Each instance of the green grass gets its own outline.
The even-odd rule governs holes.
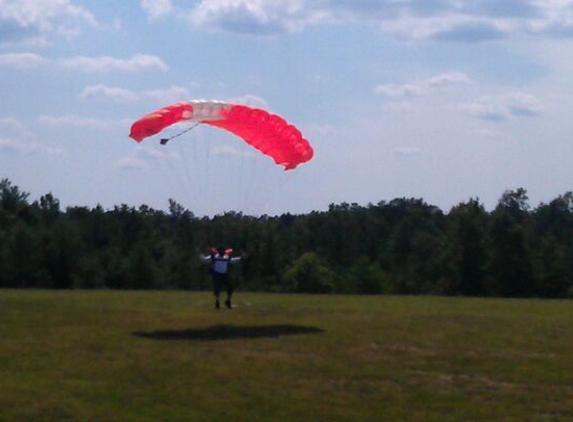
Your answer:
[[[48,291],[0,290],[0,420],[148,421],[167,420],[422,420],[426,421],[471,420],[573,420],[573,301],[467,299],[461,298],[280,295],[237,293],[235,310],[214,310],[210,294],[181,292]]]

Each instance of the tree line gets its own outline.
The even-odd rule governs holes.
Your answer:
[[[206,246],[224,244],[245,255],[242,263],[231,270],[231,276],[240,289],[254,291],[363,294],[422,294],[475,296],[567,298],[573,296],[573,194],[569,192],[534,208],[529,205],[526,191],[521,188],[504,192],[493,210],[487,211],[476,198],[461,203],[446,212],[419,199],[400,198],[363,206],[345,203],[330,205],[327,211],[316,211],[301,215],[288,214],[256,217],[230,212],[212,217],[198,217],[174,200],[169,200],[168,211],[156,210],[144,205],[136,208],[122,204],[111,209],[74,206],[62,209],[59,200],[50,193],[31,203],[28,194],[5,178],[0,183],[0,287],[20,288],[143,289],[210,289],[209,272],[197,257],[208,252]]]

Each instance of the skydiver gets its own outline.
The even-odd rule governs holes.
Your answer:
[[[221,245],[216,248],[208,255],[199,255],[202,261],[210,265],[210,271],[212,275],[213,287],[213,291],[216,299],[215,304],[215,308],[220,309],[220,294],[223,287],[226,289],[227,297],[225,304],[230,310],[232,307],[231,298],[234,291],[234,287],[229,278],[227,273],[229,264],[233,264],[238,263],[241,259],[241,257],[231,257],[232,249],[228,249]]]

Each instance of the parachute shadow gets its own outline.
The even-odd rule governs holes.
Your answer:
[[[218,340],[239,339],[272,338],[287,335],[316,334],[325,332],[321,328],[287,324],[285,325],[247,326],[219,325],[198,329],[170,330],[160,330],[149,332],[134,332],[133,335],[140,337],[161,340],[178,340],[201,341]]]

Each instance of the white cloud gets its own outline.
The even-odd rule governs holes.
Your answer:
[[[173,9],[172,5],[171,0],[141,0],[140,4],[142,8],[151,20],[155,20],[169,14]]]
[[[100,129],[106,129],[118,124],[118,121],[87,117],[81,117],[76,115],[68,114],[69,115],[58,116],[42,115],[38,117],[38,122],[49,126],[58,127],[90,127]]]
[[[103,84],[96,85],[90,85],[85,87],[82,91],[79,97],[85,98],[100,97],[115,100],[129,102],[135,102],[139,98],[137,94],[129,90],[117,87],[109,87]]]
[[[59,155],[63,155],[64,151],[60,148],[55,147],[43,144],[37,142],[19,141],[9,138],[0,137],[0,152],[15,154],[37,155],[47,155],[52,156]]]
[[[376,25],[383,31],[404,39],[431,39],[462,42],[477,42],[501,39],[516,34],[543,36],[573,36],[573,3],[568,0],[493,0],[471,1],[447,0],[438,1],[420,0],[381,0],[377,1],[335,0],[277,0],[273,1],[257,0],[201,0],[187,12],[191,24],[199,27],[246,34],[265,35],[299,31],[314,25],[341,23],[363,23]]]
[[[46,59],[39,55],[34,53],[7,53],[5,54],[0,54],[0,66],[16,68],[17,69],[26,69],[40,66],[46,62]]]
[[[415,109],[414,105],[412,102],[408,101],[390,101],[392,102],[387,102],[383,104],[383,109],[390,112],[409,113],[414,111]]]
[[[138,54],[128,59],[119,59],[108,56],[92,57],[78,56],[73,58],[63,59],[59,61],[60,65],[66,68],[76,69],[88,72],[105,72],[115,70],[129,72],[135,72],[149,69],[154,70],[167,71],[168,67],[161,59],[152,55]]]
[[[508,116],[507,110],[503,107],[498,104],[493,104],[486,100],[482,100],[482,102],[478,102],[466,104],[461,108],[465,109],[471,116],[478,118],[491,121],[500,121],[505,120]]]
[[[511,31],[507,24],[504,24],[498,20],[493,20],[489,18],[470,16],[457,13],[447,13],[430,16],[426,16],[406,15],[399,18],[381,23],[381,27],[382,31],[389,33],[401,39],[414,40],[434,39],[444,41],[453,41],[470,43],[483,41],[494,40],[506,37]]]
[[[523,93],[517,92],[495,97],[485,97],[476,102],[466,104],[462,106],[470,115],[481,119],[493,121],[502,121],[512,117],[527,117],[536,116],[542,113],[543,109],[543,105],[535,96]]]
[[[180,155],[175,151],[171,149],[162,147],[161,148],[157,148],[140,145],[139,146],[136,151],[136,157],[141,160],[148,161],[165,161],[180,160]]]
[[[242,157],[255,157],[256,154],[250,151],[240,149],[234,146],[226,144],[228,145],[221,145],[216,147],[212,149],[211,154],[221,156]]]
[[[325,124],[319,125],[320,124],[316,124],[308,126],[304,132],[312,133],[320,136],[320,135],[324,136],[327,135],[332,135],[337,133],[337,130],[335,126],[329,124]]]
[[[9,153],[16,153],[20,151],[21,151],[21,145],[17,142],[12,139],[8,138],[0,137],[0,152]]]
[[[121,170],[136,170],[146,168],[156,162],[177,161],[181,159],[179,153],[173,150],[168,148],[147,146],[139,144],[135,150],[134,153],[115,162],[114,166]]]
[[[434,89],[437,89],[451,85],[466,84],[472,83],[471,79],[465,74],[461,72],[447,72],[423,80],[402,84],[389,83],[391,84],[382,84],[375,87],[374,91],[375,93],[391,97],[415,96],[425,94]]]
[[[510,114],[516,116],[533,116],[541,114],[543,106],[539,100],[533,96],[528,94],[520,93],[513,93],[504,97],[503,99]]]
[[[420,148],[416,147],[406,146],[402,146],[404,147],[397,147],[392,150],[392,154],[399,156],[411,156],[420,155],[422,151]]]
[[[79,25],[85,24],[96,27],[98,24],[92,13],[84,7],[80,6],[69,0],[44,0],[40,1],[22,0],[0,0],[0,43],[12,43],[26,41],[44,41],[52,34],[60,35],[80,32]]]
[[[110,87],[103,84],[85,86],[80,95],[83,98],[101,98],[126,102],[134,102],[143,99],[150,99],[162,103],[166,103],[174,101],[178,101],[188,99],[190,94],[187,88],[179,86],[173,86],[163,89],[158,89],[136,92],[118,87]]]
[[[326,18],[327,12],[316,8],[306,1],[302,0],[275,0],[271,2],[263,0],[203,0],[189,12],[189,19],[193,25],[233,32],[253,34],[275,34],[285,32],[292,32],[300,30],[313,21],[319,22]]]
[[[233,97],[228,100],[231,102],[235,102],[254,106],[263,107],[268,107],[268,102],[263,98],[259,96],[252,94],[245,94],[245,95]]]
[[[49,63],[54,62],[61,67],[88,72],[104,72],[113,71],[136,72],[150,69],[152,70],[167,71],[169,68],[161,59],[156,56],[144,54],[138,54],[126,59],[118,58],[114,58],[109,56],[91,57],[79,56],[68,58],[61,58],[57,60],[50,60],[38,54],[25,52],[26,53],[12,53],[0,54],[0,66],[9,67],[20,69],[27,69],[41,66]]]
[[[14,117],[10,116],[6,117],[4,117],[0,118],[0,125],[5,127],[9,127],[18,130],[26,130],[26,126],[18,119]]]
[[[20,120],[12,116],[8,116],[0,118],[0,127],[13,131],[20,137],[32,137],[33,135],[26,125]]]
[[[112,87],[102,84],[89,85],[84,88],[80,94],[81,98],[103,98],[117,101],[132,102],[146,99],[155,101],[159,103],[165,103],[184,100],[190,100],[190,90],[186,87],[174,85],[167,88],[162,88],[137,92],[119,87]],[[262,97],[252,94],[246,94],[241,96],[229,97],[226,101],[251,105],[261,107],[268,107],[268,102]]]
[[[136,170],[141,169],[147,167],[147,165],[144,160],[133,157],[126,157],[117,161],[113,164],[117,169],[125,171]]]
[[[142,91],[139,95],[142,98],[146,98],[154,100],[163,103],[167,103],[173,101],[177,101],[184,100],[188,99],[190,94],[188,89],[184,87],[178,86],[172,86],[165,89],[158,89]]]

